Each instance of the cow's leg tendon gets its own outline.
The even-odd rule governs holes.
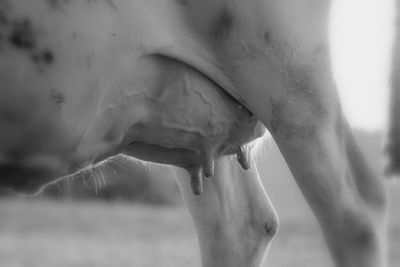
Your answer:
[[[178,181],[182,194],[194,221],[198,235],[203,267],[260,267],[268,246],[277,230],[278,222],[276,214],[262,186],[254,162],[251,169],[245,170],[240,166],[234,156],[224,156],[216,161],[214,177],[204,179],[204,191],[199,197],[193,194],[190,185],[190,180],[186,172],[178,170]]]
[[[334,87],[319,87],[309,84],[313,92],[299,92],[308,88],[291,88],[284,98],[274,100],[276,105],[268,126],[307,201],[318,219],[334,260],[339,267],[377,267],[386,266],[385,257],[385,194],[382,180],[372,173],[365,161],[352,134],[351,130],[343,116]],[[313,78],[309,77],[306,81],[313,82]]]

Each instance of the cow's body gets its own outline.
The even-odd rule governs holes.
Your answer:
[[[191,211],[198,230],[204,266],[258,266],[276,228],[276,216],[260,184],[255,170],[244,171],[230,161],[228,154],[237,153],[242,166],[247,168],[250,163],[244,145],[262,134],[263,130],[257,119],[268,128],[280,148],[305,196],[320,222],[335,261],[340,266],[384,266],[383,235],[385,198],[381,181],[371,174],[363,160],[342,113],[329,67],[327,28],[329,1],[259,0],[244,1],[234,0],[89,0],[85,1],[49,0],[1,0],[0,5],[0,78],[2,82],[0,96],[0,157],[0,184],[20,190],[31,190],[59,176],[74,172],[115,154],[123,153],[146,160],[172,164],[186,169],[192,177],[192,188],[195,193],[201,192],[201,169],[206,177],[213,174],[215,161],[215,180],[205,180],[205,193],[197,198],[186,193],[187,180],[178,180]]]

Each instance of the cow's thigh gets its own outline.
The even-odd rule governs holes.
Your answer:
[[[383,181],[377,177],[367,165],[341,109],[335,87],[325,80],[321,81],[324,76],[320,74],[321,65],[308,66],[304,87],[300,86],[291,88],[285,97],[280,99],[272,99],[276,104],[268,127],[291,170],[296,181],[317,218],[320,224],[335,262],[339,267],[368,266],[386,266],[384,262],[385,254],[384,236],[385,228],[385,195]],[[298,72],[292,74],[291,79],[297,80],[302,77]]]

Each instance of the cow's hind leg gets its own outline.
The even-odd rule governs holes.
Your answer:
[[[348,125],[342,113],[335,87],[329,83],[320,73],[322,68],[306,67],[298,67],[291,77],[294,85],[283,97],[271,100],[272,106],[272,116],[268,126],[307,201],[314,212],[318,220],[337,266],[344,267],[377,267],[386,266],[385,259],[385,193],[383,183],[368,167]]]
[[[278,222],[276,214],[262,186],[255,166],[246,171],[242,169],[233,156],[226,156],[217,160],[215,166],[215,176],[204,179],[204,192],[199,196],[193,195],[188,176],[184,171],[178,171],[178,182],[185,201],[188,206],[197,230],[203,267],[260,267],[268,246],[277,230]]]

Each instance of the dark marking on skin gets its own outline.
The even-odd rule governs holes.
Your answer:
[[[175,2],[184,7],[188,7],[189,5],[189,1],[187,0],[175,0]]]
[[[271,33],[270,31],[266,31],[264,34],[264,40],[266,44],[269,44],[271,41]]]
[[[231,11],[227,7],[223,7],[216,21],[212,27],[212,37],[216,40],[222,40],[229,36],[230,33],[234,24],[234,20],[235,20],[234,16]]]
[[[32,60],[37,64],[44,65],[49,65],[53,63],[54,61],[54,56],[52,52],[48,49],[44,49],[44,50],[38,53],[33,53],[31,56]]]
[[[355,243],[355,245],[356,243],[358,248],[365,247],[372,247],[374,243],[375,245],[376,243],[375,236],[372,227],[370,228],[365,228],[356,230],[356,234]]]
[[[105,0],[106,3],[115,11],[117,11],[117,7],[113,0]]]
[[[277,225],[273,224],[269,224],[267,221],[263,226],[266,236],[271,237],[275,235],[277,231]]]
[[[46,0],[49,5],[53,8],[58,8],[59,6],[60,1],[58,0]]]
[[[36,46],[37,45],[36,40],[36,35],[30,20],[26,19],[22,19],[22,20],[14,22],[12,28],[13,28],[11,33],[9,37],[9,41],[11,45],[18,49],[25,50],[33,50]]]
[[[65,99],[64,95],[55,89],[54,88],[50,90],[50,96],[52,100],[56,105],[57,106],[61,108],[62,104],[65,103]]]
[[[365,248],[372,247],[376,242],[376,236],[374,233],[373,227],[367,216],[354,211],[348,210],[344,210],[342,217],[342,221],[344,228],[343,232],[346,236],[344,237],[351,240],[355,247],[360,248]]]
[[[7,34],[8,42],[13,48],[24,51],[26,52],[28,57],[36,64],[38,65],[39,73],[44,71],[43,67],[53,64],[55,60],[54,53],[48,48],[44,47],[40,47],[38,37],[42,32],[35,28],[30,19],[24,18],[19,20],[15,20],[11,22],[7,30]]]

